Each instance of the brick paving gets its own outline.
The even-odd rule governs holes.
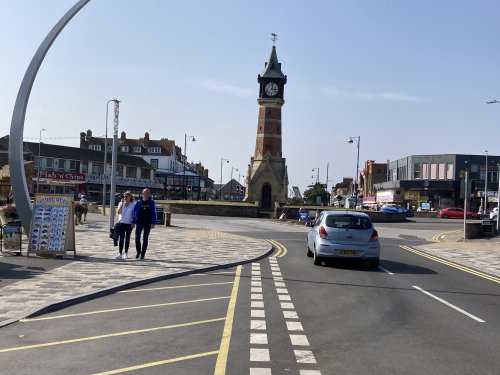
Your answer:
[[[172,275],[226,267],[232,264],[255,260],[271,251],[271,246],[267,241],[231,234],[213,231],[161,226],[157,225],[151,232],[145,261],[135,260],[135,247],[133,243],[133,232],[129,254],[130,258],[126,260],[115,260],[118,251],[108,234],[107,217],[95,214],[89,214],[86,223],[75,228],[77,256],[75,260],[46,272],[34,273],[28,278],[0,287],[0,327],[28,316],[44,308],[70,300],[88,297],[100,292],[124,289],[127,284],[138,283],[157,278],[168,277]],[[37,257],[26,258],[26,265],[36,265]],[[73,257],[70,251],[68,258]]]

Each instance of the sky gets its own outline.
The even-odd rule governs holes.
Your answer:
[[[500,105],[487,105],[486,101],[500,98],[500,0],[426,0],[327,0],[319,1],[279,0],[271,1],[189,0],[183,1],[149,0],[92,0],[66,27],[52,46],[39,71],[29,100],[24,130],[25,140],[37,142],[43,127],[42,142],[79,147],[79,132],[91,129],[95,136],[105,136],[106,102],[114,98],[121,100],[119,133],[124,130],[129,138],[140,138],[148,131],[151,139],[169,138],[184,149],[184,135],[195,136],[196,140],[187,145],[187,160],[203,163],[215,183],[220,182],[221,158],[230,160],[223,163],[223,181],[228,181],[233,167],[233,177],[242,181],[255,148],[258,111],[258,75],[263,69],[272,49],[271,33],[279,34],[276,44],[278,58],[288,79],[282,111],[283,156],[288,166],[289,187],[298,186],[302,192],[316,180],[318,167],[320,181],[330,186],[356,174],[357,145],[348,143],[349,137],[359,137],[360,169],[368,159],[383,163],[410,155],[452,153],[500,155]],[[12,112],[19,87],[28,65],[45,35],[77,0],[0,0],[0,136],[9,134]],[[112,120],[110,116],[108,134],[112,134]]]

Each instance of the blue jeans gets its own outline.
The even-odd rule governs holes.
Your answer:
[[[136,225],[135,232],[135,241],[137,254],[140,254],[140,258],[144,258],[147,249],[148,243],[148,239],[150,232],[151,228],[151,224],[145,225],[137,223]],[[144,230],[144,232],[142,245],[142,249],[141,246],[141,235]]]

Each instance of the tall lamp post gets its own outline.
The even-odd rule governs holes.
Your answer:
[[[316,175],[316,183],[319,183],[319,175],[320,169],[319,167],[317,168],[312,168],[312,172],[316,171],[317,172]]]
[[[487,210],[487,183],[488,165],[488,150],[485,150],[486,155],[485,168],[485,180],[484,197],[483,214],[486,214]]]
[[[111,102],[115,102],[115,104],[119,103],[120,102],[116,99],[112,99],[107,102],[106,107],[106,127],[105,131],[104,150],[104,159],[103,180],[103,191],[102,196],[103,194],[102,213],[104,217],[106,214],[105,209],[106,211],[106,191],[107,183],[106,179],[107,161],[107,148],[108,126],[108,115],[109,103]]]
[[[188,139],[192,141],[193,142],[195,142],[195,136],[189,136],[185,134],[184,145],[184,195],[184,199],[187,200],[187,189],[186,172],[187,152],[187,141]]]
[[[116,180],[117,158],[118,134],[119,120],[119,105],[120,101],[114,99],[114,125],[113,132],[112,155],[111,183],[110,204],[110,229],[114,227],[115,207]]]
[[[39,133],[39,145],[38,149],[37,168],[37,185],[36,192],[38,195],[39,191],[40,171],[41,165],[41,138],[42,132],[46,130],[47,129],[42,128]]]
[[[220,180],[219,199],[222,200],[222,180],[223,162],[226,161],[226,163],[229,163],[229,160],[224,158],[221,158],[220,171]]]
[[[232,182],[233,178],[233,171],[238,171],[238,168],[231,167],[231,171],[230,188],[230,200],[232,200],[232,196],[233,192],[232,188],[233,186]]]
[[[359,164],[359,156],[360,140],[360,136],[356,136],[358,137],[350,137],[348,141],[348,143],[354,143],[354,141],[356,141],[357,147],[357,157],[356,168],[355,187],[355,207],[357,207],[358,201],[358,193],[357,188],[358,184]]]

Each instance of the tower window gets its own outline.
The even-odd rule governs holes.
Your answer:
[[[268,115],[271,115],[271,110],[269,110],[268,113]]]

